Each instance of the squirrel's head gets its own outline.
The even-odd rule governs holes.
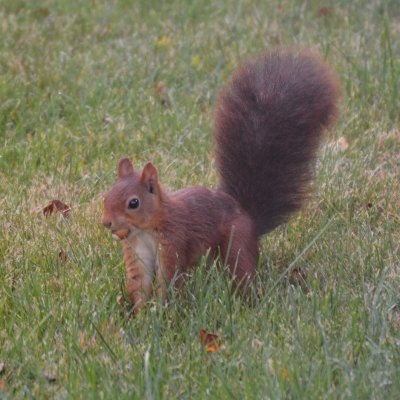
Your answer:
[[[118,172],[118,181],[106,194],[104,198],[104,209],[101,223],[112,232],[114,239],[119,240],[125,239],[131,234],[137,233],[141,230],[154,229],[161,215],[161,188],[158,182],[157,170],[152,163],[147,163],[140,173],[135,172],[132,164],[129,159],[125,158],[119,161]]]

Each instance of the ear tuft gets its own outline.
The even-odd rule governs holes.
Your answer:
[[[133,166],[131,162],[128,158],[124,158],[119,161],[118,172],[118,177],[121,178],[133,173],[134,171]]]
[[[153,164],[149,161],[144,167],[142,172],[141,179],[140,178],[141,183],[145,185],[150,193],[155,193],[157,188],[158,180],[158,176],[157,171]]]

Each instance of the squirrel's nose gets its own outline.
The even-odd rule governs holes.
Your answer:
[[[112,224],[112,222],[108,221],[102,221],[102,225],[107,228],[109,228],[107,229],[111,228]]]

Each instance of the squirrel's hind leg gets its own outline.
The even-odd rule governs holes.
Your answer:
[[[258,240],[255,231],[254,225],[251,219],[246,215],[241,215],[236,218],[227,230],[226,240],[224,242],[221,247],[223,261],[228,267],[237,284],[241,287],[246,287],[252,283],[255,275],[258,258]]]
[[[167,293],[169,287],[173,281],[174,288],[179,288],[183,282],[183,276],[178,265],[186,265],[186,260],[179,255],[184,254],[178,250],[167,241],[159,246],[158,261],[158,268],[156,273],[157,289],[158,299],[164,302],[167,300]]]

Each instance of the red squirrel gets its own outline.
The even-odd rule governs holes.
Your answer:
[[[318,55],[310,52],[297,53],[281,50],[277,50],[244,63],[234,74],[229,84],[221,92],[216,106],[214,133],[216,163],[219,180],[219,189],[211,189],[195,186],[169,193],[160,184],[156,168],[149,161],[141,171],[136,171],[128,158],[119,161],[117,182],[105,196],[102,224],[110,229],[115,239],[122,239],[127,275],[127,289],[135,310],[142,308],[150,296],[156,280],[160,298],[165,299],[167,286],[173,281],[179,285],[183,273],[196,264],[201,256],[208,252],[213,256],[219,255],[239,285],[251,283],[254,277],[259,255],[259,238],[287,220],[291,214],[301,209],[310,194],[310,186],[314,173],[316,156],[325,129],[331,125],[337,115],[340,86],[337,77]]]

